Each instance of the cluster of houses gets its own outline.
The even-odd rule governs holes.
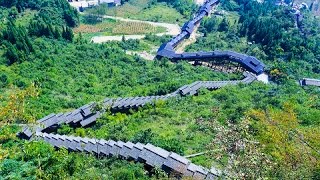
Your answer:
[[[288,0],[276,0],[275,3],[276,5],[287,6],[291,6],[294,13],[296,14],[300,14],[302,9],[307,9],[313,12],[314,15],[318,16],[320,15],[319,0],[313,0],[313,2],[305,3],[307,2],[295,3],[294,1]]]
[[[317,16],[320,16],[320,11],[319,0],[316,0],[312,2],[310,6],[310,10]]]
[[[100,4],[105,4],[109,7],[112,7],[121,5],[121,0],[68,0],[71,6],[75,7],[77,10],[81,12],[88,8],[93,8],[91,7],[102,5]]]

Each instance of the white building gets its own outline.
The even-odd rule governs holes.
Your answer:
[[[89,8],[94,6],[98,6],[100,4],[107,4],[109,7],[121,5],[121,0],[68,0],[69,4],[79,10],[81,9],[79,8]]]

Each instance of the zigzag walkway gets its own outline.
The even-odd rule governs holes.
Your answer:
[[[160,167],[168,172],[174,172],[178,173],[183,176],[187,176],[191,177],[195,179],[213,179],[218,177],[219,172],[214,170],[209,171],[201,166],[198,166],[192,163],[187,159],[173,152],[169,152],[161,148],[154,146],[151,144],[146,144],[146,145],[139,143],[126,142],[109,140],[108,141],[96,139],[82,138],[81,137],[65,136],[36,132],[35,138],[39,140],[43,140],[58,148],[65,148],[74,151],[84,152],[98,154],[103,155],[107,157],[114,156],[124,159],[132,160],[143,163],[148,166],[153,168],[156,167]]]
[[[158,167],[169,173],[174,172],[182,176],[187,176],[196,179],[214,179],[220,177],[220,172],[214,168],[210,170],[194,164],[189,160],[173,152],[169,152],[159,147],[156,147],[150,144],[146,144],[118,141],[93,139],[53,134],[48,134],[45,132],[53,132],[62,124],[68,124],[74,127],[80,126],[85,127],[95,123],[98,118],[107,110],[111,110],[111,112],[120,112],[145,106],[147,104],[152,104],[158,100],[166,100],[171,98],[189,95],[195,95],[202,88],[213,90],[229,85],[236,85],[240,83],[248,84],[256,80],[256,75],[263,73],[264,64],[255,58],[250,56],[229,51],[221,51],[188,53],[176,54],[173,49],[194,31],[194,27],[202,20],[204,16],[209,15],[211,10],[218,2],[218,0],[210,0],[205,3],[200,9],[194,19],[186,23],[182,28],[182,32],[170,41],[162,45],[159,49],[157,57],[166,57],[175,62],[178,60],[195,61],[208,61],[208,59],[227,59],[231,61],[236,62],[243,66],[249,72],[244,72],[245,79],[234,81],[198,81],[180,88],[176,92],[161,96],[134,97],[122,98],[107,98],[103,101],[103,105],[102,109],[98,109],[97,103],[91,103],[83,106],[71,112],[55,114],[51,114],[37,121],[37,125],[33,127],[29,126],[25,127],[18,135],[29,140],[42,140],[47,142],[53,146],[59,148],[65,148],[71,151],[85,152],[99,155],[103,155],[107,157],[112,156],[116,156],[120,158],[141,162],[150,167]]]
[[[190,95],[196,95],[200,88],[205,88],[212,90],[220,88],[229,85],[235,85],[241,83],[247,84],[252,82],[257,79],[252,73],[244,72],[245,77],[243,80],[231,81],[198,81],[180,88],[176,91],[170,94],[162,96],[133,97],[129,98],[106,98],[103,102],[104,109],[97,111],[96,109],[95,111],[96,103],[91,103],[83,106],[71,112],[55,114],[51,114],[37,121],[39,123],[34,127],[25,127],[19,135],[21,137],[32,140],[43,140],[58,148],[65,148],[71,151],[75,151],[91,153],[108,156],[117,156],[121,158],[144,163],[148,166],[153,167],[159,167],[168,172],[174,172],[184,176],[189,176],[195,179],[212,179],[219,176],[219,171],[215,169],[210,170],[194,164],[187,159],[173,152],[169,152],[159,147],[156,147],[150,144],[145,145],[140,143],[134,144],[130,142],[115,141],[107,140],[109,141],[93,139],[61,135],[49,134],[42,132],[52,131],[62,124],[69,124],[73,126],[80,126],[84,127],[93,123],[109,108],[111,111],[116,112],[123,110],[141,107],[148,104],[152,104],[158,100],[166,100],[174,97]]]

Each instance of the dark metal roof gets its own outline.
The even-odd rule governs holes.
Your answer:
[[[147,164],[153,167],[168,168],[177,172],[183,175],[190,176],[194,178],[199,178],[203,179],[207,177],[207,179],[211,179],[211,177],[217,177],[217,172],[210,171],[203,168],[192,163],[187,159],[175,153],[167,151],[161,148],[154,146],[151,144],[144,145],[140,143],[135,144],[131,142],[127,142],[108,140],[109,141],[89,138],[83,137],[85,138],[62,135],[42,133],[43,132],[36,132],[35,135],[37,139],[43,140],[58,148],[66,148],[70,150],[91,153],[110,155],[117,156],[119,155],[124,158],[132,158],[138,161],[138,157],[144,160],[146,164]]]
[[[171,153],[167,159],[164,163],[164,165],[168,167],[176,172],[178,172],[182,174],[185,174],[187,171],[188,164],[191,162],[187,159],[175,153]]]
[[[139,156],[139,158],[140,158],[147,162],[145,163],[153,167],[161,167],[164,163],[166,159],[170,154],[171,153],[161,148],[152,145],[152,144],[148,144],[145,146],[144,147]]]

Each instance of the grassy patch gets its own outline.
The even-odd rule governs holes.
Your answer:
[[[168,5],[162,4],[160,4],[153,7],[146,9],[132,17],[139,19],[142,19],[150,21],[159,22],[181,23],[185,22],[187,19],[185,18],[178,12],[173,8],[166,6]]]
[[[112,8],[108,8],[107,11],[107,15],[115,16],[126,17],[130,17],[131,15],[135,15],[139,13],[145,8],[147,8],[148,0],[138,0],[134,1],[128,2],[120,6]]]
[[[144,20],[159,22],[178,23],[182,23],[186,21],[187,19],[180,13],[175,9],[166,5],[165,3],[159,3],[155,5],[145,7],[145,5],[141,5],[141,3],[126,3],[123,5],[118,7],[110,8],[108,9],[106,14],[111,16],[115,16],[128,18]]]
[[[19,13],[19,18],[16,19],[16,24],[20,26],[24,26],[25,27],[29,25],[29,23],[35,16],[38,12],[34,10],[26,9],[28,10],[23,11],[20,15]]]

